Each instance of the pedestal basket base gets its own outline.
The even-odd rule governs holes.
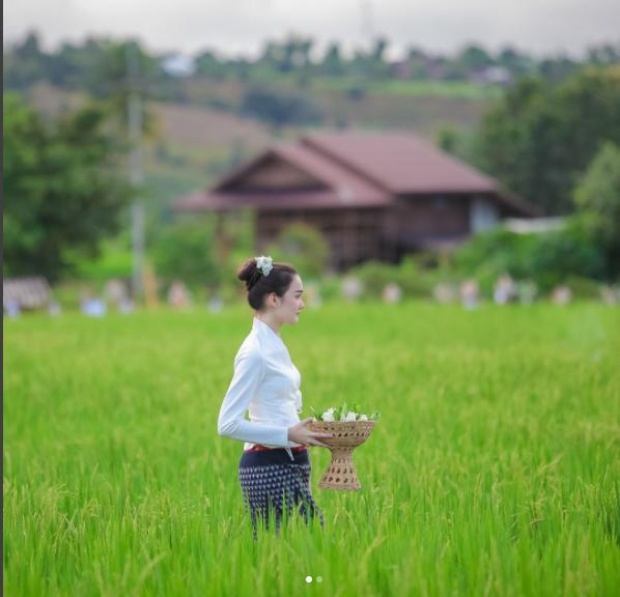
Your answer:
[[[329,466],[321,479],[318,486],[323,489],[356,490],[361,489],[361,485],[354,465],[352,459],[352,453],[355,448],[331,448],[331,454],[332,458]]]
[[[355,448],[365,442],[375,426],[375,420],[371,421],[336,421],[332,422],[320,421],[313,421],[309,426],[312,430],[328,433],[332,436],[323,440],[331,452],[331,461],[329,466],[318,485],[322,489],[351,490],[358,490],[362,487],[352,460],[352,453]]]

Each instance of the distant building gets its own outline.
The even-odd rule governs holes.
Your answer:
[[[406,253],[429,249],[451,249],[474,233],[492,227],[507,217],[528,218],[538,214],[537,209],[520,198],[502,191],[496,181],[411,134],[338,132],[307,135],[295,143],[274,145],[222,179],[210,190],[196,192],[175,201],[173,208],[178,212],[212,211],[223,214],[251,207],[256,213],[258,251],[274,240],[282,228],[296,221],[302,221],[320,230],[330,243],[332,267],[342,269],[367,260],[397,261]]]
[[[518,234],[541,234],[564,229],[567,222],[566,217],[558,217],[532,218],[523,219],[517,218],[507,218],[502,223],[505,229]]]
[[[5,278],[3,281],[3,310],[7,312],[24,310],[25,311],[44,309],[48,308],[52,299],[51,289],[46,279],[39,276],[31,276],[33,277],[13,278]]]
[[[480,83],[499,85],[509,85],[512,81],[512,76],[509,70],[505,68],[497,66],[490,66],[475,73],[471,78],[472,81]]]
[[[192,58],[178,54],[170,54],[161,59],[161,65],[164,71],[169,75],[181,78],[190,76],[194,74],[196,70],[195,62]]]

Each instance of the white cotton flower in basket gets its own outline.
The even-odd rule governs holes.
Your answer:
[[[332,422],[336,420],[334,414],[335,409],[334,408],[330,408],[321,415],[320,420],[326,421],[328,422]]]
[[[326,489],[349,490],[361,489],[361,485],[351,457],[354,449],[366,441],[373,429],[379,416],[379,412],[375,412],[371,415],[360,414],[360,409],[356,404],[351,409],[345,402],[342,406],[329,408],[320,415],[311,409],[316,420],[309,424],[309,428],[315,431],[328,433],[332,436],[323,440],[330,450],[332,458],[329,466],[319,483],[319,488]]]

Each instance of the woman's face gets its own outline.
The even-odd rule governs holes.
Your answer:
[[[297,323],[299,319],[299,314],[305,305],[302,297],[303,291],[303,284],[301,278],[297,275],[295,275],[288,289],[282,297],[278,297],[277,305],[273,313],[280,323],[293,324]]]

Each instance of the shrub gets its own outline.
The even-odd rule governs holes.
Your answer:
[[[406,259],[399,265],[388,264],[375,261],[370,261],[349,270],[349,274],[357,278],[362,282],[364,288],[363,297],[374,299],[381,298],[385,286],[390,283],[394,283],[401,287],[404,297],[429,297],[432,293],[432,289],[439,274],[435,272],[422,272],[412,259]]]
[[[254,88],[248,90],[243,99],[241,107],[242,113],[259,119],[277,127],[304,124],[316,124],[322,121],[323,115],[318,105],[308,95],[285,92],[264,88]]]
[[[536,280],[541,290],[545,291],[560,283],[564,283],[570,277],[588,278],[599,280],[603,278],[605,273],[605,256],[603,250],[590,239],[582,234],[581,230],[577,226],[569,225],[566,229],[546,234],[538,237],[538,241],[528,256],[527,270],[532,278]]]
[[[211,229],[202,222],[186,222],[166,228],[156,242],[153,250],[154,260],[158,275],[168,282],[174,279],[179,279],[193,286],[218,286],[223,273],[214,256],[214,239]]]
[[[517,279],[533,279],[543,292],[548,291],[556,285],[565,282],[569,276],[594,279],[602,279],[605,272],[605,257],[601,248],[584,232],[576,219],[571,219],[564,229],[543,234],[518,234],[501,229],[497,229],[477,235],[464,245],[455,255],[454,263],[461,277],[472,276],[477,280],[483,293],[490,292],[497,278],[506,273]]]
[[[329,256],[329,245],[321,233],[316,229],[301,222],[297,222],[285,227],[281,232],[276,242],[269,247],[268,251],[276,261],[283,261],[290,262],[299,272],[303,278],[314,279],[320,279],[326,272]]]
[[[485,276],[496,277],[507,272],[515,278],[530,277],[529,266],[530,256],[535,249],[538,239],[535,235],[522,235],[499,228],[494,229],[475,235],[457,251],[454,257],[454,263],[458,271],[465,276],[479,276],[483,271]]]
[[[601,296],[601,284],[594,280],[582,277],[570,276],[564,282],[570,289],[575,299],[593,299],[598,300]]]
[[[582,226],[587,234],[600,246],[604,252],[606,261],[606,273],[609,278],[620,275],[620,147],[607,142],[598,152],[585,173],[574,194]]]

